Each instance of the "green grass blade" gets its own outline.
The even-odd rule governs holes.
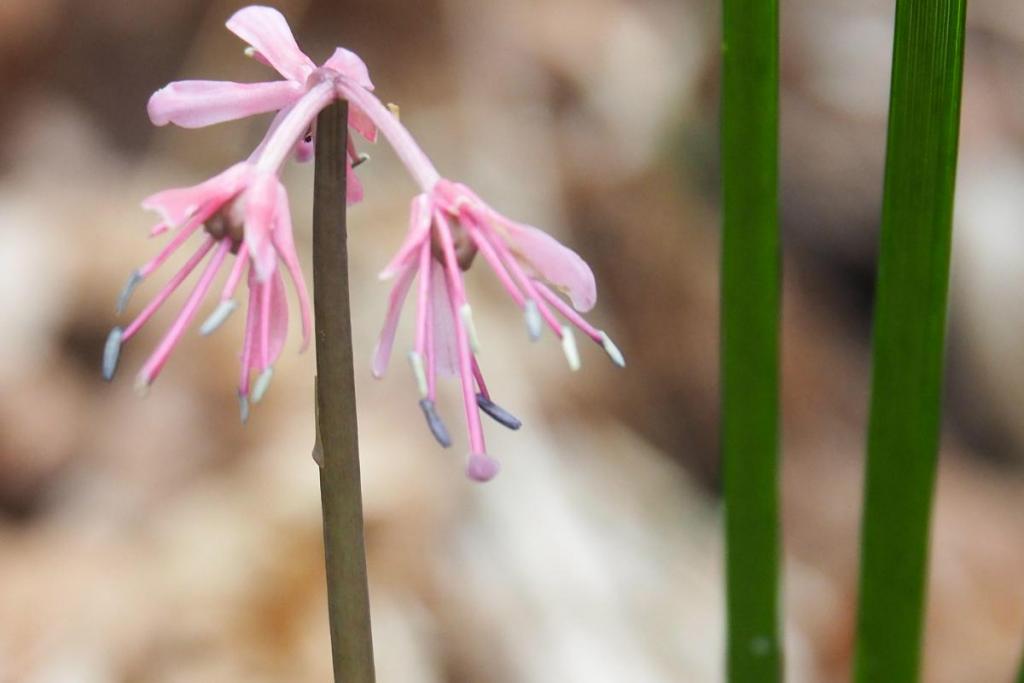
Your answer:
[[[723,220],[721,287],[722,458],[725,494],[728,681],[772,683],[781,678],[781,658],[778,631],[779,537],[778,526],[778,384],[780,268],[778,218],[778,12],[777,0],[723,0],[722,154]]]
[[[855,677],[861,683],[909,682],[917,680],[919,673],[930,520],[938,447],[953,199],[957,153],[963,55],[965,0],[897,0],[885,181],[873,337],[873,374],[861,546],[860,600],[858,613]]]

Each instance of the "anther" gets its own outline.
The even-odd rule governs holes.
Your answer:
[[[130,298],[135,289],[142,282],[143,277],[138,270],[134,270],[130,275],[118,297],[116,307],[116,312],[118,315],[122,314],[127,305]]]
[[[512,430],[518,430],[522,426],[522,422],[509,412],[489,399],[481,393],[476,393],[476,400],[478,407],[497,422]]]
[[[451,440],[448,432],[444,424],[438,415],[433,401],[425,398],[420,400],[419,404],[427,422],[428,426],[439,444],[446,448],[451,446]]]
[[[613,362],[619,367],[624,368],[625,364],[624,356],[608,335],[604,331],[600,331],[601,344],[604,349]]]
[[[408,357],[417,385],[418,391],[422,399],[428,398],[428,385],[424,369],[423,358],[417,351],[410,351]]]
[[[575,372],[579,370],[581,365],[576,341],[571,329],[567,326],[562,326],[562,345],[563,351],[571,371]]]
[[[247,423],[250,413],[250,405],[249,398],[246,394],[239,393],[238,396],[240,420],[243,425]]]
[[[531,299],[527,299],[524,304],[524,315],[530,340],[536,342],[540,338],[543,327],[543,322],[536,302]]]
[[[353,169],[367,162],[371,159],[370,155],[366,153],[360,153],[352,162],[351,166]]]
[[[386,106],[387,108],[396,119],[396,120],[400,120],[400,109],[398,105],[393,103],[388,103]]]
[[[466,303],[460,306],[459,310],[459,314],[467,333],[470,346],[474,354],[480,354],[480,345],[472,315],[470,304]]]
[[[140,372],[136,377],[134,385],[134,390],[137,395],[144,398],[148,395],[150,385],[153,379]]]
[[[117,368],[122,344],[123,334],[123,328],[119,327],[114,327],[110,332],[108,336],[104,347],[102,363],[102,377],[108,382],[112,380]]]
[[[202,324],[199,331],[202,336],[207,336],[211,334],[222,325],[236,308],[239,305],[233,300],[226,300],[220,302],[216,308]]]
[[[272,367],[267,367],[258,377],[253,385],[252,398],[252,403],[259,403],[269,388],[274,372]]]

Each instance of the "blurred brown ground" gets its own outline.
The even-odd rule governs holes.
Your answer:
[[[529,345],[515,312],[481,268],[469,273],[490,386],[527,424],[516,435],[489,429],[490,449],[505,464],[501,477],[482,488],[463,479],[459,435],[452,452],[438,450],[421,426],[411,379],[398,361],[384,383],[369,379],[369,359],[387,293],[374,275],[400,241],[412,186],[383,144],[362,172],[368,199],[350,212],[354,320],[374,632],[381,683],[601,683],[721,680],[722,611],[717,440],[717,17],[705,3],[660,0],[438,1],[434,2],[293,0],[278,4],[314,60],[341,43],[365,57],[381,98],[401,104],[403,119],[446,175],[466,180],[502,211],[548,229],[592,262],[600,285],[595,321],[613,332],[630,363],[623,373],[586,346],[583,373],[570,376],[555,344]],[[312,359],[291,338],[272,390],[244,429],[238,424],[233,393],[240,322],[210,338],[186,337],[146,401],[133,395],[130,379],[173,312],[173,301],[125,352],[120,380],[105,386],[97,368],[117,292],[129,272],[153,251],[139,199],[167,186],[197,182],[247,154],[265,121],[246,121],[195,131],[151,128],[144,110],[149,93],[176,77],[257,80],[268,77],[221,24],[241,3],[223,1],[5,0],[0,4],[0,423],[0,682],[329,681],[329,658],[315,465],[312,461]],[[874,242],[879,210],[891,33],[891,3],[795,0],[783,4],[782,187],[785,238],[784,375],[785,626],[790,681],[846,681],[852,637]],[[933,538],[925,680],[937,683],[1009,681],[1024,638],[1024,344],[1024,191],[1024,6],[1017,0],[986,0],[971,4],[955,249],[946,423]],[[308,259],[311,169],[293,166],[287,173],[301,250]],[[456,391],[446,387],[445,410],[457,415]]]

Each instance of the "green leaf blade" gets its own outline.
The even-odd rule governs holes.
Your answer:
[[[778,6],[776,0],[723,0],[722,148],[723,220],[721,283],[722,462],[725,492],[727,649],[728,680],[738,683],[773,683],[781,679],[781,649],[778,631],[779,538],[778,523],[778,422],[780,269],[778,215]]]
[[[919,676],[930,517],[938,452],[953,201],[957,155],[964,40],[965,0],[897,0],[885,183],[874,318],[872,388],[861,544],[861,572],[854,679],[861,682],[915,681]]]

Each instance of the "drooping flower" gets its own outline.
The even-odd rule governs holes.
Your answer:
[[[160,220],[150,233],[175,232],[166,246],[152,259],[132,273],[118,301],[118,313],[124,310],[134,289],[198,233],[204,234],[193,254],[128,326],[113,328],[104,351],[104,378],[113,379],[122,345],[133,337],[204,260],[208,262],[180,313],[137,375],[136,387],[142,392],[154,381],[197,312],[230,254],[235,254],[216,307],[199,330],[204,334],[212,333],[238,307],[234,296],[243,276],[247,274],[249,298],[239,395],[243,419],[247,416],[250,394],[258,402],[270,381],[273,363],[280,353],[287,330],[288,315],[282,275],[277,261],[283,263],[297,291],[302,323],[304,349],[312,332],[309,298],[294,245],[287,195],[276,174],[244,161],[209,180],[193,187],[165,190],[145,199],[142,206],[158,213]],[[260,374],[254,390],[250,393],[250,372]]]
[[[571,370],[580,368],[580,359],[573,331],[574,326],[602,347],[617,365],[624,366],[624,357],[606,333],[592,326],[577,312],[591,309],[597,298],[592,271],[578,255],[538,229],[512,221],[491,208],[464,185],[440,178],[428,192],[416,196],[412,203],[410,226],[404,243],[380,275],[382,279],[395,278],[384,326],[373,358],[373,374],[383,376],[391,354],[401,309],[415,279],[418,283],[414,345],[408,356],[420,395],[420,405],[428,425],[438,442],[447,447],[452,441],[436,409],[436,377],[439,369],[460,375],[470,446],[467,475],[482,482],[498,473],[498,463],[486,453],[480,410],[510,429],[519,429],[521,422],[491,399],[478,359],[480,345],[461,274],[481,254],[516,305],[522,309],[530,340],[539,340],[546,325],[559,340]],[[553,291],[552,287],[567,294],[572,307]]]
[[[349,125],[371,142],[382,133],[423,191],[413,199],[407,238],[380,276],[396,279],[373,362],[373,375],[382,376],[390,358],[402,306],[413,282],[417,281],[416,334],[409,360],[419,389],[420,404],[431,432],[445,448],[452,440],[436,409],[436,380],[439,372],[460,375],[470,448],[466,471],[475,480],[486,481],[498,473],[499,463],[486,453],[480,410],[508,428],[519,429],[521,422],[491,399],[478,360],[480,346],[462,276],[478,254],[486,261],[516,305],[522,309],[530,339],[539,340],[546,325],[559,341],[572,371],[581,367],[574,327],[600,345],[617,365],[624,366],[623,356],[607,334],[580,316],[597,302],[594,276],[584,260],[541,230],[511,220],[491,208],[465,185],[442,178],[394,112],[376,99],[365,65],[355,54],[340,48],[319,68],[300,51],[281,13],[266,7],[248,7],[234,14],[227,27],[249,43],[248,54],[276,69],[286,80],[253,84],[200,81],[173,82],[153,95],[148,108],[153,123],[199,127],[263,112],[278,111],[265,138],[247,160],[197,186],[158,193],[142,203],[162,218],[150,233],[174,232],[168,246],[131,276],[117,304],[123,311],[134,288],[202,228],[205,235],[197,250],[130,325],[112,330],[104,354],[104,376],[112,378],[122,347],[212,251],[209,262],[175,322],[139,373],[138,387],[149,387],[195,315],[229,253],[236,256],[216,307],[199,329],[205,335],[217,328],[237,306],[234,295],[246,269],[249,292],[239,394],[243,421],[248,414],[250,400],[258,401],[267,388],[287,333],[288,314],[280,263],[289,271],[300,300],[304,348],[310,337],[309,299],[295,252],[287,196],[277,176],[289,154],[302,161],[311,157],[316,114],[338,98],[349,101]],[[346,151],[349,203],[360,199],[363,192],[351,169],[361,158],[350,141]]]
[[[151,122],[159,126],[171,123],[187,128],[197,128],[277,110],[279,115],[271,125],[272,131],[297,103],[329,75],[341,75],[360,88],[372,91],[374,87],[365,64],[355,53],[340,47],[318,68],[298,46],[284,17],[274,8],[251,5],[236,12],[226,23],[227,28],[249,44],[246,54],[276,70],[285,80],[255,83],[240,83],[224,81],[190,80],[172,82],[154,93],[147,104]],[[349,126],[370,142],[376,141],[377,130],[358,106],[349,106]],[[360,201],[363,195],[362,185],[351,170],[360,159],[351,145],[347,151],[347,199],[350,204]],[[309,121],[303,135],[292,144],[296,160],[306,161],[311,158],[314,121]]]

